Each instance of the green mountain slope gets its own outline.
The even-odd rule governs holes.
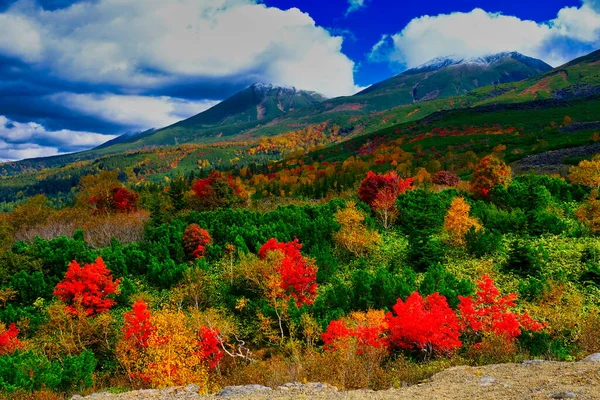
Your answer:
[[[515,53],[503,53],[492,56],[470,60],[435,60],[419,68],[410,70],[373,86],[353,96],[338,98],[326,101],[317,94],[274,87],[267,85],[255,85],[233,96],[207,111],[168,127],[122,141],[120,146],[103,148],[104,152],[113,152],[129,149],[180,144],[190,142],[207,142],[243,134],[250,134],[254,136],[267,136],[288,131],[293,127],[295,119],[308,119],[310,123],[319,123],[332,117],[350,113],[359,115],[423,101],[460,95],[482,86],[517,81],[548,71],[552,68],[541,61]]]
[[[314,105],[297,108],[270,120],[243,122],[240,118],[238,123],[196,130],[186,129],[186,125],[199,119],[186,120],[157,132],[153,131],[131,138],[123,143],[118,143],[80,153],[0,164],[0,176],[12,176],[18,174],[38,171],[42,169],[65,166],[77,161],[93,160],[108,155],[134,151],[139,148],[153,148],[177,143],[172,138],[183,139],[187,131],[198,136],[195,141],[199,143],[212,143],[235,137],[251,141],[256,138],[294,131],[318,123],[327,122],[330,126],[337,125],[345,138],[376,132],[403,123],[420,120],[432,114],[447,110],[499,104],[522,103],[545,99],[566,100],[600,94],[600,50],[583,57],[572,61],[565,65],[522,81],[488,86],[476,89],[465,95],[449,97],[397,106],[382,107],[388,102],[385,95],[377,95],[388,88],[396,77],[378,88],[374,87],[370,92],[353,96],[322,101]],[[220,135],[220,138],[202,135]],[[171,136],[175,130],[178,134]]]

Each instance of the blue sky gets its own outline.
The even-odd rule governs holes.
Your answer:
[[[467,57],[516,50],[555,66],[600,47],[600,0],[547,0],[543,2],[474,0],[405,2],[386,0],[216,0],[0,0],[0,161],[58,154],[91,148],[122,133],[162,127],[200,112],[252,83],[260,81],[318,91],[328,96],[350,95],[362,88],[439,56],[453,55]]]

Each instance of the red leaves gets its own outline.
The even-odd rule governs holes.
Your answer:
[[[9,325],[8,330],[5,330],[4,325],[0,325],[0,356],[4,355],[11,354],[16,350],[22,347],[22,343],[17,337],[19,333],[19,330],[14,323]]]
[[[474,297],[465,297],[459,296],[460,301],[459,308],[463,325],[467,329],[471,329],[473,332],[492,333],[502,336],[508,341],[515,339],[521,335],[521,329],[532,331],[538,331],[544,328],[544,325],[533,320],[527,313],[521,314],[514,313],[509,310],[515,306],[517,298],[516,294],[512,293],[505,296],[501,296],[492,279],[485,274],[477,284],[479,289]]]
[[[113,213],[129,213],[137,210],[137,203],[139,198],[138,194],[123,187],[115,187],[110,190],[110,195],[106,196],[93,196],[88,199],[88,203],[94,208],[95,212],[102,214]]]
[[[389,340],[391,345],[401,348],[426,351],[430,353],[441,353],[450,354],[455,350],[461,347],[462,343],[459,339],[460,331],[460,324],[457,315],[449,306],[445,297],[435,293],[424,299],[419,293],[415,292],[409,296],[404,303],[400,298],[393,308],[393,313],[386,314],[386,320],[389,326]]]
[[[460,179],[457,175],[450,171],[439,171],[432,176],[432,182],[435,184],[449,186],[453,186],[457,185],[460,181]]]
[[[490,276],[485,276],[477,283],[479,288],[475,297],[460,297],[459,314],[450,308],[445,297],[437,293],[424,298],[416,291],[403,302],[400,298],[393,307],[393,312],[386,313],[385,318],[376,318],[378,311],[369,311],[366,315],[372,318],[336,320],[331,321],[326,332],[322,336],[325,350],[332,351],[346,350],[355,341],[359,354],[367,349],[381,348],[387,346],[389,350],[400,349],[423,351],[428,356],[435,354],[451,354],[462,346],[460,335],[464,333],[493,333],[505,338],[508,344],[521,334],[521,330],[536,331],[543,329],[544,325],[534,320],[526,313],[520,314],[509,311],[515,304],[517,298],[515,294],[502,296]]]
[[[117,303],[108,297],[109,296],[116,293],[119,281],[113,281],[111,273],[107,268],[103,260],[99,257],[95,263],[87,264],[82,267],[75,261],[71,262],[65,276],[64,280],[58,283],[54,291],[54,295],[60,298],[63,302],[67,304],[67,308],[71,314],[76,315],[78,306],[83,307],[88,316],[95,315],[107,311]]]
[[[354,334],[351,329],[349,329],[344,321],[338,320],[334,320],[330,322],[330,323],[325,333],[321,335],[324,345],[325,350],[335,351],[340,350],[347,345],[347,339],[351,338]]]
[[[356,345],[356,354],[363,354],[371,350],[384,348],[388,345],[387,338],[385,337],[387,326],[383,311],[371,311],[364,313],[353,313],[352,318],[348,323],[342,320],[337,320],[331,321],[325,333],[321,335],[324,345],[325,350],[332,351],[347,350],[352,344]]]
[[[494,156],[487,156],[482,158],[474,170],[473,177],[471,185],[474,192],[484,197],[488,195],[489,191],[497,185],[508,185],[512,179],[512,169],[503,161]]]
[[[184,232],[183,237],[183,246],[187,256],[191,259],[199,259],[203,257],[206,249],[206,246],[212,244],[212,239],[207,231],[203,229],[201,229],[199,225],[195,224],[190,224]]]
[[[200,200],[203,206],[208,209],[220,207],[232,207],[240,204],[247,199],[247,194],[244,188],[230,176],[226,176],[214,170],[206,179],[199,179],[192,185],[192,189],[195,194]]]
[[[139,196],[137,193],[132,192],[122,186],[121,188],[114,188],[112,191],[112,195],[115,211],[119,212],[129,213],[137,210],[137,203]]]
[[[132,307],[132,311],[124,314],[125,324],[124,322],[123,332],[125,336],[125,339],[133,341],[136,347],[141,348],[148,348],[148,340],[150,336],[156,329],[153,325],[151,321],[152,314],[148,309],[147,303],[142,300],[137,300]]]
[[[287,300],[293,298],[298,306],[309,305],[313,303],[316,296],[317,285],[316,280],[316,269],[313,265],[309,265],[299,252],[302,246],[297,239],[292,242],[284,243],[278,243],[276,239],[272,238],[260,248],[258,254],[261,259],[265,259],[268,252],[273,251],[281,252],[284,256],[282,260],[276,268],[276,272],[280,275],[280,285],[284,292],[283,296]]]
[[[198,353],[209,363],[210,368],[216,368],[224,355],[221,349],[221,340],[219,337],[219,332],[217,328],[213,329],[203,326],[201,326],[198,333],[199,339],[198,343],[199,349]]]
[[[410,178],[403,180],[393,171],[383,175],[379,175],[369,170],[366,177],[362,182],[359,188],[358,195],[360,200],[364,202],[373,208],[378,195],[382,192],[386,192],[395,199],[399,194],[405,192],[413,183],[414,179]]]

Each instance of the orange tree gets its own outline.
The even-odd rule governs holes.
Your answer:
[[[474,169],[471,185],[473,192],[482,196],[487,196],[490,190],[494,188],[497,185],[508,186],[512,180],[512,170],[506,163],[495,156],[490,155],[481,159]]]

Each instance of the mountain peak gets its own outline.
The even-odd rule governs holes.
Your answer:
[[[474,65],[478,65],[482,67],[487,67],[509,58],[521,61],[540,61],[526,56],[516,51],[508,51],[477,57],[461,57],[453,55],[437,57],[417,67],[410,70],[411,71],[420,72],[437,70],[446,67],[469,64]]]

